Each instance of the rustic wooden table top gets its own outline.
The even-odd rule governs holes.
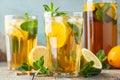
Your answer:
[[[120,80],[120,69],[115,69],[113,70],[102,70],[102,71],[99,75],[87,78],[82,77],[74,78],[65,78],[51,77],[35,77],[34,80]],[[19,76],[15,75],[15,71],[11,71],[7,70],[7,64],[4,62],[0,62],[0,80],[32,80],[32,76],[28,75],[23,75]]]

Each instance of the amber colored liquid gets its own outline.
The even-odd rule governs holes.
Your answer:
[[[85,10],[84,15],[85,20],[84,18],[85,25],[84,30],[85,38],[84,36],[85,44],[84,46],[89,49],[95,54],[100,50],[102,50],[100,49],[104,50],[106,55],[107,55],[111,48],[117,45],[117,20],[112,18],[112,17],[106,14],[106,13],[108,10],[106,12],[102,12],[103,14],[102,16],[104,20],[100,21],[102,20],[98,20],[96,17],[99,15],[96,15],[96,12],[98,8],[94,5],[95,6],[95,10],[91,11],[86,11]],[[111,13],[112,15],[116,15],[116,12],[111,9]],[[111,5],[117,5],[114,3],[107,3]],[[104,6],[104,3],[98,3],[99,5],[103,4]]]
[[[56,22],[58,21],[53,20],[54,23],[59,23],[58,25],[54,25],[52,22],[50,27],[49,25],[49,28],[54,26],[56,27],[53,27],[57,29],[52,29],[51,32],[50,31],[48,35],[46,35],[47,47],[49,55],[49,61],[50,65],[49,66],[50,70],[51,70],[55,73],[72,73],[77,72],[77,71],[79,68],[80,61],[79,63],[80,56],[81,44],[82,44],[81,39],[81,35],[79,36],[80,38],[78,42],[79,42],[78,45],[75,41],[75,37],[73,33],[73,31],[67,23],[67,20],[71,18],[69,17],[62,17],[64,20],[64,25],[66,25],[61,27],[68,27],[67,29],[69,28],[70,30],[66,33],[70,33],[68,34],[70,35],[66,34],[63,35],[67,35],[68,38],[67,39],[62,46],[58,46],[60,45],[61,45],[61,44],[64,39],[64,37],[63,36],[59,36],[59,38],[57,34],[58,34],[62,33],[60,32],[56,34],[55,35],[55,31],[60,31],[62,30],[57,28],[60,28],[57,26],[61,25],[62,20],[61,22]],[[80,28],[80,33],[78,34],[82,34],[82,26],[80,26],[80,22],[78,26],[77,26],[79,30]],[[57,43],[58,39],[62,39],[60,40],[61,42],[59,44]],[[47,28],[46,26],[45,28]]]
[[[11,54],[12,57],[11,64],[12,69],[15,69],[21,66],[23,62],[24,64],[24,62],[27,63],[28,56],[33,47],[37,46],[36,45],[36,39],[31,39],[33,40],[24,40],[21,42],[16,43],[18,44],[18,49],[21,49],[15,52],[12,52],[12,56]],[[11,46],[12,46],[16,45],[11,42],[11,44],[10,42]],[[19,39],[18,38],[18,40],[19,40]]]
[[[77,57],[76,52],[76,47],[73,36],[71,36],[71,40],[70,38],[65,45],[63,47],[59,48],[55,48],[49,47],[52,46],[47,39],[48,42],[47,43],[49,46],[48,45],[49,53],[50,54],[52,54],[51,59],[52,57],[52,62],[51,62],[53,66],[53,71],[58,72],[60,72],[63,73],[61,72],[65,73],[74,72],[76,69],[76,55]],[[56,53],[56,55],[58,56],[54,57]],[[51,39],[49,38],[48,38],[49,40]]]
[[[25,21],[24,19],[20,19],[16,20],[16,23],[12,24],[11,25],[12,21],[13,20],[5,20],[5,26],[6,32],[5,30],[6,36],[6,44],[7,52],[8,68],[11,69],[16,69],[22,65],[22,63],[25,63],[23,62],[27,63],[28,56],[32,48],[35,47],[37,42],[36,37],[29,39],[28,38],[28,32],[21,29],[19,23],[21,23]],[[8,51],[9,50],[11,51]]]

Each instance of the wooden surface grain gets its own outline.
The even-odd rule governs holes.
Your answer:
[[[87,78],[82,77],[70,78],[66,78],[52,77],[42,77],[38,76],[33,79],[36,80],[120,80],[120,69],[115,69],[113,70],[102,70],[102,71],[99,75]],[[15,75],[15,71],[11,71],[7,70],[7,64],[4,62],[0,62],[0,80],[32,80],[32,76],[28,75],[24,75],[20,76]]]

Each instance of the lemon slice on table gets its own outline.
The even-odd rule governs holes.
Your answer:
[[[28,60],[29,64],[33,67],[33,62],[34,62],[40,59],[40,57],[44,56],[44,65],[47,66],[47,60],[46,59],[47,55],[46,57],[47,53],[47,50],[45,46],[37,46],[33,48],[28,56]]]
[[[102,67],[102,65],[98,58],[89,50],[84,48],[80,51],[82,51],[81,62],[79,74],[81,76],[88,77],[100,74]]]
[[[82,51],[82,55],[86,63],[87,62],[93,61],[94,63],[93,67],[98,69],[102,69],[102,65],[100,61],[97,57],[98,56],[94,56],[96,55],[94,54],[89,50],[85,48],[83,48]]]
[[[66,43],[66,42],[68,39],[68,37],[71,31],[69,26],[68,26],[67,22],[66,22],[62,20],[63,21],[57,21],[59,22],[55,21],[52,22],[51,31],[48,35],[50,38],[54,38],[52,37],[56,38],[56,43],[57,49],[58,48],[63,47]],[[55,43],[51,43],[51,44],[55,44]]]

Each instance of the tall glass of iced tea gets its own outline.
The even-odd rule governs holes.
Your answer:
[[[117,45],[117,4],[115,0],[87,0],[85,4],[84,5],[84,21],[85,25],[84,30],[84,36],[85,34],[84,38],[85,44],[84,46],[92,51],[92,52],[96,54],[99,50],[103,49],[105,51],[106,55],[108,54],[109,50],[113,47]]]
[[[45,12],[44,17],[45,15],[45,33],[46,35],[47,47],[49,55],[49,63],[50,63],[49,67],[52,72],[59,76],[60,75],[70,76],[70,74],[72,75],[76,75],[76,74],[79,69],[80,65],[81,43],[82,45],[81,38],[83,30],[83,17],[81,12],[71,12],[70,14],[66,12],[65,13],[67,14],[60,16],[54,16],[50,13],[52,12]]]
[[[27,62],[27,57],[29,53],[34,46],[36,46],[37,34],[38,21],[36,16],[28,16],[30,17],[26,16],[26,17],[22,15],[6,15],[5,18],[5,34],[6,46],[7,56],[8,68],[11,69],[15,69],[22,65],[23,62]]]

